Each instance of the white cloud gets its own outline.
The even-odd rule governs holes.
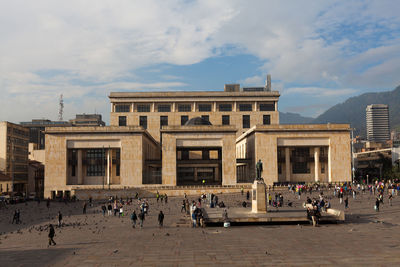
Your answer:
[[[355,89],[346,88],[348,89],[332,89],[328,88],[312,87],[294,87],[286,89],[285,89],[281,95],[298,94],[307,95],[311,95],[315,97],[321,97],[344,96],[353,94],[359,91]]]
[[[232,47],[236,52],[254,55],[265,63],[258,71],[240,82],[250,85],[263,85],[266,73],[272,73],[274,89],[284,89],[283,94],[303,92],[321,97],[351,94],[362,88],[390,88],[400,83],[400,46],[396,36],[400,31],[400,17],[396,14],[400,7],[400,1],[268,1],[210,0],[194,1],[172,0],[157,1],[153,0],[139,1],[117,0],[111,2],[102,0],[90,1],[71,0],[67,1],[40,0],[34,1],[12,1],[0,0],[0,90],[2,94],[0,120],[26,120],[35,113],[45,117],[57,110],[57,100],[59,93],[64,93],[67,105],[73,106],[72,114],[101,105],[98,110],[108,115],[108,101],[105,97],[110,91],[117,90],[177,89],[185,86],[185,81],[173,73],[164,74],[148,82],[141,81],[136,70],[157,64],[190,65],[221,54],[226,46]],[[369,41],[372,45],[361,49]]]

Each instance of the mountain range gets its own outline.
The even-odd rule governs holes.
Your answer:
[[[400,85],[393,90],[384,92],[365,93],[361,95],[349,98],[344,102],[333,106],[316,118],[304,117],[295,113],[288,113],[280,112],[280,124],[307,123],[311,123],[315,124],[320,123],[349,123],[353,129],[355,127],[355,133],[363,137],[366,137],[366,106],[372,104],[385,104],[389,105],[389,117],[391,129],[400,128]]]

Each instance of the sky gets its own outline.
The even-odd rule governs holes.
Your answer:
[[[243,0],[162,0],[157,1],[111,0],[75,1],[43,0],[27,1],[13,0],[0,0],[0,121],[18,122],[44,118],[58,120],[59,100],[61,93],[64,99],[64,120],[72,119],[78,113],[100,113],[108,124],[110,110],[109,93],[127,91],[208,91],[223,90],[224,83],[239,83],[243,86],[264,86],[267,73],[272,75],[272,89],[280,91],[279,110],[285,112],[294,112],[305,116],[316,117],[332,106],[349,98],[367,92],[390,91],[400,84],[400,1],[395,0],[291,1]]]

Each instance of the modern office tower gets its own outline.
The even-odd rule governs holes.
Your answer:
[[[390,139],[389,115],[389,110],[388,105],[382,104],[373,104],[367,106],[366,111],[366,121],[367,137],[368,141],[379,142],[384,142]]]
[[[29,131],[28,129],[22,126],[8,122],[0,122],[0,171],[11,180],[7,181],[2,181],[0,186],[3,192],[25,192],[28,179],[28,153]]]

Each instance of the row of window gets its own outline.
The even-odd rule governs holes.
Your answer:
[[[259,103],[259,111],[275,111],[275,102],[269,103]],[[116,104],[115,107],[115,112],[130,112],[131,104]],[[178,112],[192,112],[192,104],[178,104],[177,107]],[[157,112],[171,112],[171,104],[159,104],[156,106]],[[218,104],[218,110],[222,112],[232,112],[232,104],[225,103],[225,104]],[[198,104],[198,112],[210,112],[212,109],[212,104]],[[137,104],[137,112],[150,112],[150,104]],[[238,107],[239,111],[253,111],[253,104],[239,104]]]
[[[250,115],[243,115],[242,118],[242,128],[250,128]],[[147,121],[147,116],[139,116],[139,125],[143,127],[146,130],[148,126]],[[160,116],[160,128],[163,126],[167,126],[168,124],[168,116]],[[222,125],[230,125],[230,115],[222,115]],[[127,126],[127,117],[125,116],[119,116],[119,126]],[[269,125],[271,124],[271,120],[270,115],[263,115],[263,125]],[[189,120],[189,116],[185,115],[181,117],[181,125],[185,125],[185,123]],[[202,115],[201,117],[205,120],[209,121],[209,115]]]

